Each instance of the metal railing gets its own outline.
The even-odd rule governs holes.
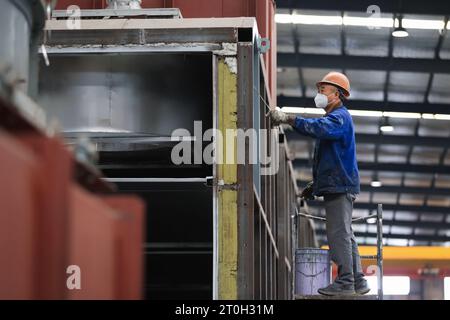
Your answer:
[[[353,218],[351,223],[364,221],[366,224],[369,219],[376,219],[377,233],[377,251],[376,255],[361,255],[360,258],[366,260],[377,260],[377,272],[376,272],[378,288],[377,296],[379,300],[383,300],[383,241],[382,218],[382,204],[377,204],[377,213],[363,217]],[[293,226],[297,225],[296,218],[300,216],[305,218],[317,220],[325,222],[326,218],[299,212],[298,208],[296,207],[296,213],[292,216],[294,220]],[[296,240],[297,233],[294,234]],[[295,248],[294,250],[294,258],[295,256]]]

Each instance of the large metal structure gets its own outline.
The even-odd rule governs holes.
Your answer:
[[[46,120],[45,113],[26,93],[30,83],[37,83],[35,64],[37,60],[36,40],[44,21],[44,10],[40,1],[6,1],[2,3],[1,23],[9,24],[1,29],[2,45],[0,51],[0,154],[3,165],[0,169],[0,175],[4,183],[0,187],[0,299],[142,299],[143,261],[141,251],[143,236],[144,206],[138,197],[98,194],[113,191],[112,186],[101,179],[98,170],[79,161],[77,155],[68,151],[54,126]]]
[[[69,29],[60,12],[58,18],[47,22],[47,30],[52,32],[46,46],[51,66],[42,69],[40,77],[40,97],[49,115],[59,118],[68,139],[76,139],[79,134],[88,135],[100,152],[100,167],[110,180],[117,183],[120,190],[139,193],[146,199],[148,214],[146,253],[147,268],[146,293],[147,298],[286,299],[292,298],[292,217],[297,206],[297,188],[289,152],[282,133],[275,129],[269,130],[271,125],[267,117],[268,83],[255,18],[189,19],[136,19],[130,17],[81,20],[80,29]],[[254,164],[223,163],[216,161],[210,165],[202,161],[192,164],[174,164],[171,158],[172,149],[180,142],[171,138],[172,131],[181,128],[188,129],[177,136],[197,140],[193,142],[192,159],[201,158],[207,143],[200,144],[200,154],[194,148],[207,129],[217,129],[224,133],[228,130],[268,129],[257,137],[256,146],[262,148],[262,139],[268,138],[270,155],[280,154],[270,164],[280,168],[276,174],[261,174],[269,169],[258,162]],[[214,139],[215,157],[235,157],[238,147],[218,149],[219,144]],[[224,136],[223,146],[237,138]],[[304,241],[311,240],[309,225],[302,227],[309,232]],[[201,129],[194,126],[194,121],[201,121]],[[249,150],[250,141],[245,139],[245,149]]]
[[[0,37],[1,41],[0,50],[0,71],[4,74],[7,70],[13,78],[17,87],[26,92],[32,88],[29,82],[36,74],[35,56],[29,53],[37,51],[37,38],[44,24],[44,8],[40,0],[34,0],[30,1],[22,0],[8,0],[2,2],[0,13]],[[30,78],[30,72],[34,74]]]
[[[75,5],[83,10],[83,16],[86,16],[87,11],[85,9],[96,11],[105,9],[110,1],[110,8],[112,3],[116,2],[123,3],[132,3],[141,2],[142,10],[131,10],[144,16],[147,9],[152,9],[154,12],[163,11],[167,12],[176,9],[182,12],[183,18],[200,18],[223,17],[255,17],[259,32],[262,38],[266,38],[270,39],[270,48],[268,48],[268,53],[264,55],[264,67],[268,84],[270,105],[276,105],[276,99],[277,60],[276,40],[277,36],[275,18],[275,10],[276,4],[274,0],[190,0],[110,0],[58,0],[56,9],[65,11]],[[127,6],[116,6],[120,9]]]

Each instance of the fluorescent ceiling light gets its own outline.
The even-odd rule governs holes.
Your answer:
[[[396,118],[408,118],[419,119],[421,118],[421,114],[419,113],[399,112],[383,112],[383,116],[387,117]]]
[[[289,23],[293,23],[292,15],[290,14],[275,14],[275,22],[278,23],[283,23],[281,24]]]
[[[387,18],[357,17],[345,16],[344,17],[338,16],[306,15],[308,14],[276,14],[275,19],[276,23],[289,23],[311,25],[333,25],[338,26],[342,25],[349,26],[374,27],[390,28],[399,26],[399,19]],[[439,30],[444,29],[446,23],[442,20],[407,19],[402,19],[402,24],[403,28],[410,29]],[[447,29],[450,29],[450,25],[447,25]]]
[[[422,113],[422,118],[425,119],[434,119],[435,115],[434,114],[424,113],[423,115]]]
[[[342,25],[342,17],[338,16],[328,16],[310,15],[294,14],[292,20],[294,24],[307,24],[314,25],[319,23],[322,25]]]
[[[343,24],[347,26],[354,26],[375,27],[393,27],[393,19],[391,18],[375,18],[357,17],[353,17],[345,16],[343,20]]]
[[[377,220],[375,219],[377,218],[370,218],[366,220],[368,224],[375,224]]]
[[[409,36],[409,34],[406,29],[402,28],[397,28],[392,32],[392,36],[395,37],[400,38],[404,38]]]
[[[385,295],[408,295],[410,292],[410,277],[406,276],[383,276],[383,291]],[[376,275],[366,277],[369,286],[371,290],[370,290],[369,294],[377,294],[378,284]]]
[[[314,15],[292,14],[275,14],[275,21],[278,23],[292,23],[296,24],[315,25],[335,25],[337,26],[342,25],[342,17],[338,16],[326,16]]]
[[[383,132],[390,132],[394,131],[394,127],[391,125],[382,125],[381,127],[380,125],[380,130]]]
[[[446,114],[435,114],[434,117],[434,119],[441,120],[450,120],[450,115]]]
[[[442,120],[450,120],[450,114],[434,114],[426,113],[422,114],[418,113],[398,112],[379,111],[363,110],[358,110],[352,109],[348,111],[352,116],[371,117],[386,117],[406,119],[417,119]],[[317,108],[293,107],[282,107],[282,111],[293,114],[302,114],[321,115],[325,114],[325,110]]]
[[[323,109],[317,108],[310,108],[292,107],[283,107],[282,110],[283,112],[297,114],[318,114],[322,115],[326,113],[325,112]]]
[[[383,116],[383,112],[379,111],[361,110],[349,110],[349,113],[353,116],[373,117],[381,117]]]
[[[405,28],[414,29],[418,29],[439,30],[444,29],[446,23],[442,20],[432,20],[410,19],[402,19],[402,26]],[[395,26],[398,26],[398,19],[396,19],[395,24]]]
[[[371,186],[374,187],[380,187],[382,186],[382,182],[378,180],[375,180],[371,181]]]
[[[450,115],[448,114],[433,114],[425,113],[421,115],[423,119],[440,120],[450,120]]]
[[[382,186],[382,184],[381,180],[379,180],[377,172],[376,174],[375,172],[372,176],[371,183],[370,183],[372,187],[373,187],[377,188]],[[387,121],[386,119],[385,121]]]
[[[395,28],[392,32],[392,36],[394,37],[401,38],[408,37],[409,35],[408,31],[403,27],[403,18],[399,18],[401,19],[396,19],[394,25],[395,23]]]

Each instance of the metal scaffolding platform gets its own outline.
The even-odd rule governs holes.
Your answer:
[[[361,255],[360,258],[364,260],[377,260],[377,268],[376,272],[378,288],[376,299],[383,300],[383,231],[382,224],[383,218],[382,211],[383,213],[383,208],[382,204],[377,204],[377,213],[372,215],[352,219],[352,223],[359,222],[366,222],[370,219],[375,219],[377,228],[377,255]],[[301,217],[309,219],[317,220],[322,221],[326,221],[326,218],[299,212],[297,209],[294,218]],[[337,299],[342,298],[346,298],[358,297],[359,295],[354,296],[336,296],[338,297],[322,296],[324,298],[322,299],[333,298]],[[301,296],[306,299],[315,297],[318,298],[319,296],[314,295],[312,296]],[[364,296],[360,296],[361,298]]]

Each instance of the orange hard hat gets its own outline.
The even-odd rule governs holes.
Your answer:
[[[316,83],[317,88],[318,87],[323,84],[329,84],[337,87],[342,90],[345,97],[348,98],[350,95],[350,84],[349,80],[343,73],[337,72],[329,72],[328,74],[324,76],[322,80]]]

